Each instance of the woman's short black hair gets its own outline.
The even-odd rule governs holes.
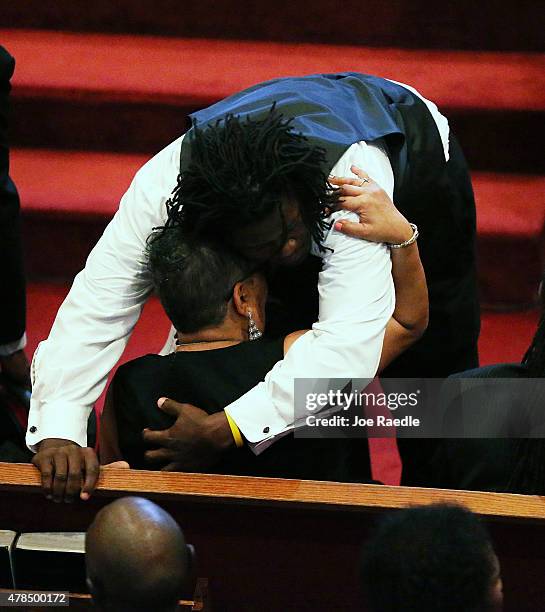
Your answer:
[[[226,316],[228,303],[231,298],[235,284],[252,274],[255,269],[249,261],[224,246],[210,241],[196,240],[184,235],[179,227],[166,227],[156,230],[147,240],[147,260],[155,289],[168,316],[177,330],[182,333],[192,333],[221,323]]]
[[[364,547],[362,559],[362,579],[370,609],[377,612],[416,612],[429,611],[454,612],[482,612],[489,609],[492,583],[495,572],[492,546],[487,532],[476,516],[468,510],[460,506],[438,504],[396,511],[385,517]]]
[[[239,228],[260,220],[278,207],[283,198],[291,196],[299,203],[303,220],[315,241],[320,247],[326,225],[327,208],[336,202],[337,196],[332,189],[326,173],[326,155],[324,149],[313,145],[302,135],[294,130],[290,119],[286,119],[273,107],[263,119],[230,115],[211,125],[193,127],[186,135],[184,145],[189,149],[188,161],[180,173],[177,185],[167,205],[168,213],[167,225],[180,225],[186,234],[212,237],[223,241],[234,228]]]

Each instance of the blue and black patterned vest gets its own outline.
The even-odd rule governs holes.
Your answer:
[[[438,128],[425,103],[405,87],[375,76],[348,72],[276,79],[250,87],[190,116],[193,124],[210,124],[230,114],[262,118],[269,112],[272,104],[286,117],[293,118],[293,127],[311,142],[325,149],[328,167],[323,169],[327,174],[349,146],[358,141],[371,142],[380,139],[385,143],[394,175],[394,201],[399,210],[420,228],[419,247],[428,282],[430,297],[430,325],[422,341],[407,353],[436,351],[443,347],[473,356],[445,358],[442,368],[435,367],[438,360],[430,354],[421,356],[428,364],[428,375],[442,375],[476,365],[476,342],[479,326],[474,263],[475,211],[471,185],[463,156],[452,134],[450,140],[451,163],[446,162]],[[182,170],[190,148],[182,146],[181,162]]]

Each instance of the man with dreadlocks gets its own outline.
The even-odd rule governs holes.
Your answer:
[[[256,263],[300,264],[310,251],[321,260],[314,266],[318,289],[313,321],[308,270],[297,268],[271,285],[275,304],[284,316],[283,331],[314,326],[295,343],[288,357],[274,367],[264,380],[219,415],[199,415],[180,404],[175,428],[148,438],[163,447],[164,463],[176,462],[176,446],[198,445],[199,436],[188,439],[183,421],[200,419],[201,432],[212,445],[231,444],[228,419],[258,451],[281,433],[293,427],[293,378],[372,378],[376,372],[385,330],[394,306],[388,246],[402,247],[416,240],[418,225],[423,236],[421,253],[430,288],[431,325],[421,341],[389,367],[389,376],[441,376],[477,365],[476,343],[479,326],[474,264],[475,209],[466,164],[446,120],[433,105],[410,87],[368,75],[347,73],[283,79],[262,83],[192,115],[192,129],[153,158],[137,174],[116,215],[88,259],[85,270],[77,276],[47,341],[41,344],[34,359],[34,392],[27,441],[31,449],[50,450],[48,484],[60,465],[62,472],[57,487],[61,489],[69,473],[76,484],[82,469],[77,448],[86,444],[85,419],[128,339],[152,284],[144,263],[146,240],[155,226],[179,225],[188,232],[223,240]],[[372,177],[414,225],[405,224],[403,237],[377,221],[372,209],[385,203],[368,177]],[[340,210],[327,217],[339,196],[358,196],[350,211]],[[333,197],[327,184],[329,174],[350,179],[329,178],[329,183],[340,187]],[[363,232],[367,240],[352,239]]]

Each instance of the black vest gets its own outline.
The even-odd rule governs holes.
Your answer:
[[[249,116],[255,119],[265,117],[273,103],[285,117],[293,119],[293,128],[304,135],[310,142],[325,149],[328,167],[323,169],[327,174],[349,146],[359,141],[372,142],[381,139],[386,145],[394,176],[394,201],[399,210],[412,222],[417,224],[420,231],[419,248],[428,283],[430,298],[430,325],[424,337],[390,368],[390,374],[400,376],[444,375],[476,365],[476,344],[479,328],[479,317],[474,264],[475,208],[471,184],[463,156],[452,134],[450,138],[450,163],[445,162],[442,142],[435,122],[425,103],[416,95],[402,86],[382,78],[355,73],[341,73],[278,79],[256,85],[191,115],[192,125],[212,124],[229,114]],[[191,134],[183,142],[181,156],[181,171],[189,159]]]

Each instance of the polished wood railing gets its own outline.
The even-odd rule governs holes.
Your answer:
[[[539,610],[545,596],[545,498],[534,496],[276,479],[111,469],[102,472],[97,490],[91,500],[67,505],[46,501],[41,492],[39,474],[32,465],[0,463],[0,528],[18,531],[84,531],[100,507],[123,495],[141,495],[156,501],[174,516],[197,551],[197,575],[209,577],[210,595],[215,608],[222,610],[362,610],[358,571],[361,544],[375,524],[377,514],[413,505],[444,502],[463,504],[482,517],[490,529],[503,571],[507,609],[522,612]]]

